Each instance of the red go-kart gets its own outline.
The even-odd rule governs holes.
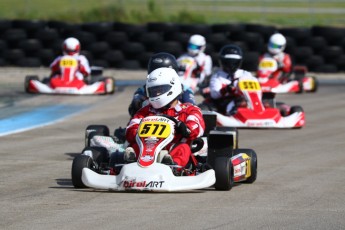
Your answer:
[[[81,80],[77,78],[76,74],[78,69],[78,61],[74,56],[65,55],[60,61],[60,65],[61,73],[57,76],[51,77],[47,77],[41,80],[40,81],[38,76],[26,76],[24,86],[27,93],[55,94],[87,95],[113,94],[115,90],[115,79],[112,77],[102,77],[102,68],[93,68],[90,79],[85,79]]]
[[[307,71],[307,67],[303,66],[296,66],[293,68],[292,77],[288,77],[282,76],[282,72],[278,68],[277,61],[273,58],[269,57],[265,57],[259,62],[259,66],[256,75],[260,84],[263,93],[292,93],[313,92],[317,92],[318,82],[315,76],[306,76]]]

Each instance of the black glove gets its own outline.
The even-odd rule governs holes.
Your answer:
[[[231,84],[227,86],[227,91],[231,94],[229,95],[233,95],[235,93],[236,89],[236,87]]]
[[[184,122],[180,121],[179,120],[176,124],[176,131],[182,135],[183,137],[188,138],[190,135],[190,131]]]
[[[128,109],[130,116],[132,116],[132,117],[136,114],[138,110],[142,108],[142,106],[143,100],[139,99],[140,98],[136,98],[134,99],[133,99]]]

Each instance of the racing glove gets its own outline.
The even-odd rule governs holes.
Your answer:
[[[189,137],[191,132],[188,128],[184,122],[180,121],[178,121],[176,125],[176,131],[182,135],[183,137],[187,138]]]

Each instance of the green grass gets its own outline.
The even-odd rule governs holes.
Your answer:
[[[345,27],[345,0],[291,0],[283,2],[279,0],[194,0],[184,1],[186,0],[57,0],[0,0],[0,19],[28,19],[51,20],[60,20],[75,23],[97,21],[116,21],[134,23],[139,24],[154,21],[189,23],[206,23],[210,24],[219,23],[256,23],[280,26],[291,26],[306,27],[314,25],[324,25]]]

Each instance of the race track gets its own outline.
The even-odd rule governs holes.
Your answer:
[[[121,193],[102,191],[96,191],[91,189],[79,190],[73,188],[70,174],[72,158],[83,149],[85,127],[90,124],[106,124],[112,130],[127,123],[128,119],[127,108],[136,86],[121,86],[113,96],[61,96],[27,95],[23,89],[24,76],[28,73],[46,73],[44,69],[17,70],[9,68],[0,72],[0,120],[29,110],[36,107],[52,104],[58,105],[83,106],[82,110],[56,123],[41,127],[0,137],[0,229],[237,229],[344,229],[345,219],[345,85],[321,85],[317,94],[287,95],[278,97],[278,99],[292,105],[301,105],[306,113],[306,127],[301,129],[287,130],[239,130],[239,147],[254,149],[258,156],[258,178],[254,184],[241,184],[228,191],[216,191],[212,188],[203,190],[177,193]],[[145,72],[115,71],[109,73],[117,79],[144,79]]]

